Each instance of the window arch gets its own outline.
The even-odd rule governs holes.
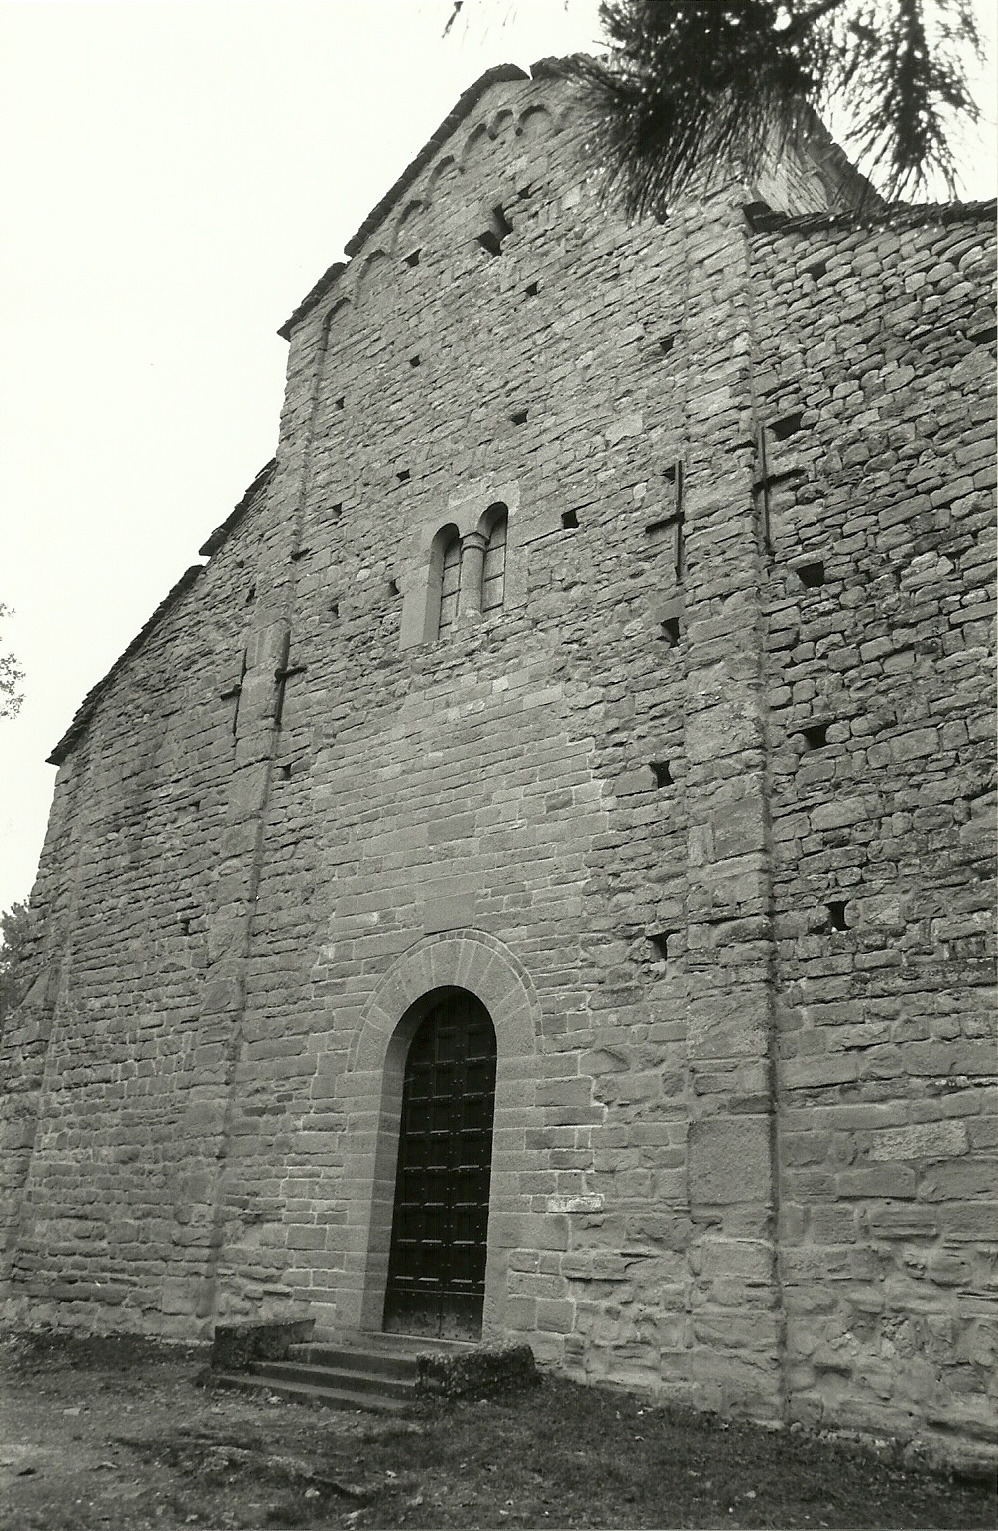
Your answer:
[[[504,603],[508,508],[504,502],[496,502],[489,506],[482,520],[482,530],[486,537],[483,566],[481,610],[483,615],[495,614],[502,611]]]
[[[516,519],[520,501],[517,481],[488,484],[481,482],[465,494],[449,496],[447,522],[430,522],[428,516],[407,535],[395,567],[397,580],[403,595],[399,639],[400,651],[453,638],[466,627],[470,631],[483,620],[490,627],[507,611],[523,607],[526,595],[522,548]]]
[[[440,601],[437,634],[438,638],[444,637],[454,625],[458,615],[460,598],[462,555],[460,534],[455,528],[443,547]]]

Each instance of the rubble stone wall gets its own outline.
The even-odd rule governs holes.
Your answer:
[[[759,413],[768,421],[769,512],[773,557],[767,588],[771,799],[774,838],[782,1276],[788,1323],[788,1382],[795,1412],[805,1419],[845,1418],[865,1428],[909,1429],[913,1417],[941,1431],[990,1438],[994,1427],[996,1163],[994,648],[995,584],[994,223],[990,210],[952,209],[867,227],[846,218],[757,239],[754,254],[764,300],[757,319]]]
[[[187,1232],[210,1202],[207,1187],[215,1148],[208,1149],[193,1175],[181,1168],[180,1144],[193,1144],[220,1098],[227,1040],[205,1036],[197,1024],[210,955],[206,914],[222,857],[249,584],[243,566],[265,531],[257,512],[232,540],[226,560],[211,563],[179,595],[136,652],[112,676],[88,727],[62,764],[32,905],[38,916],[32,987],[4,1039],[3,1190],[4,1274],[12,1275],[15,1300],[39,1322],[92,1322],[95,1315],[122,1328],[159,1327],[167,1274],[191,1284],[204,1277],[204,1252]]]

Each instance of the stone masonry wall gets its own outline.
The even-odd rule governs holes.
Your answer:
[[[632,231],[593,216],[576,139],[560,135],[539,94],[518,89],[514,112],[500,101],[412,190],[413,204],[359,252],[328,306],[293,334],[305,392],[322,357],[290,661],[306,670],[289,690],[284,721],[291,779],[278,785],[260,901],[288,927],[285,963],[269,943],[251,969],[240,1102],[229,1165],[224,1302],[243,1313],[282,1283],[330,1325],[338,1322],[364,1256],[358,1180],[348,1172],[366,1119],[346,1076],[368,1002],[392,962],[441,931],[468,928],[497,937],[527,968],[540,1006],[540,1037],[494,1165],[493,1214],[504,1262],[494,1323],[527,1333],[541,1357],[601,1374],[658,1379],[662,1348],[689,1349],[675,1294],[689,1287],[685,1177],[686,1091],[683,961],[686,837],[683,809],[685,660],[661,624],[678,619],[674,469],[688,436],[690,354],[714,349],[716,318],[703,298],[690,307],[687,227]],[[439,527],[499,498],[511,505],[506,608],[501,618],[461,623],[449,639],[399,651],[422,548]],[[299,936],[318,897],[327,923],[313,966],[301,968]],[[476,243],[499,205],[512,228],[495,256]],[[281,1144],[282,1182],[263,1146]],[[732,214],[718,210],[716,244]],[[670,766],[659,787],[650,762]],[[288,898],[291,846],[296,893]]]
[[[786,161],[750,193],[733,187],[631,228],[597,199],[567,83],[501,71],[464,107],[294,317],[277,459],[68,734],[37,888],[38,978],[5,1043],[5,1296],[19,1320],[203,1334],[219,1319],[311,1317],[319,1332],[379,1326],[407,1016],[425,993],[454,982],[477,992],[494,1018],[499,1052],[484,1333],[529,1342],[542,1363],[727,1410],[901,1429],[979,1430],[984,1392],[983,1260],[966,1252],[986,1183],[974,1167],[987,1130],[976,1081],[988,1011],[974,999],[984,898],[986,601],[977,405],[989,402],[971,225],[946,215],[874,229],[813,216],[753,238],[742,203],[807,214],[852,184],[824,141],[818,170]],[[496,502],[509,507],[504,606],[483,616],[472,583]],[[456,626],[437,637],[435,585],[448,527],[462,538],[466,584]]]
[[[990,1441],[994,1430],[996,1209],[994,921],[995,227],[991,209],[939,209],[868,227],[847,219],[806,223],[754,243],[761,290],[758,383],[767,441],[772,572],[767,589],[778,1004],[781,1259],[788,1325],[788,1386],[795,1417]]]
[[[189,1230],[210,1215],[212,1167],[219,1145],[204,1138],[206,1119],[224,1092],[228,1042],[199,1020],[214,952],[208,916],[222,861],[243,651],[255,596],[253,570],[268,533],[258,507],[230,543],[227,560],[212,564],[181,592],[139,648],[114,674],[88,727],[62,765],[32,908],[43,914],[34,962],[39,973],[4,1042],[4,1257],[17,1305],[38,1321],[100,1321],[124,1328],[159,1327],[168,1276],[196,1288],[205,1276],[205,1247]]]

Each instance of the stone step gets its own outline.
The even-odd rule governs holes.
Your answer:
[[[402,1411],[405,1405],[401,1400],[376,1394],[354,1392],[348,1389],[318,1386],[307,1381],[275,1380],[248,1372],[240,1373],[221,1373],[214,1378],[220,1386],[239,1390],[264,1392],[294,1401],[344,1409],[396,1413]]]
[[[473,1351],[478,1348],[475,1342],[398,1334],[358,1334],[336,1335],[323,1341],[298,1343],[289,1347],[288,1358],[305,1364],[345,1366],[399,1376],[416,1375],[416,1362],[419,1355],[429,1353],[455,1356]]]
[[[289,1347],[287,1358],[279,1361],[255,1361],[243,1372],[224,1372],[217,1379],[222,1386],[269,1392],[280,1396],[345,1408],[395,1412],[416,1398],[417,1356],[428,1353],[453,1356],[470,1352],[478,1348],[471,1342],[398,1334],[337,1334],[324,1341],[298,1343]]]
[[[381,1353],[417,1355],[431,1351],[460,1353],[479,1349],[482,1342],[478,1339],[437,1337],[433,1335],[399,1331],[332,1330],[325,1333],[321,1338],[300,1342],[304,1345],[324,1345],[363,1351],[365,1353]]]
[[[299,1366],[318,1367],[355,1372],[359,1371],[379,1377],[415,1380],[417,1373],[416,1355],[398,1355],[387,1351],[371,1350],[341,1345],[308,1343],[289,1347],[288,1362]]]
[[[335,1391],[342,1390],[358,1394],[376,1394],[399,1399],[411,1398],[415,1395],[416,1371],[415,1361],[411,1363],[411,1370],[402,1375],[366,1367],[363,1363],[367,1357],[350,1357],[348,1364],[305,1364],[291,1360],[279,1362],[254,1362],[250,1368],[251,1374],[264,1380],[298,1382]]]

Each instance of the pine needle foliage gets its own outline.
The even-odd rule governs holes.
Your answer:
[[[19,682],[25,677],[12,652],[0,650],[0,718],[12,718],[17,715],[23,702],[23,694],[19,689]],[[12,614],[9,608],[0,602],[0,619]]]
[[[581,83],[592,115],[592,149],[631,216],[658,215],[696,179],[736,171],[753,180],[774,151],[805,140],[814,117],[839,100],[855,125],[847,139],[876,188],[891,200],[925,191],[930,174],[941,173],[951,197],[956,195],[956,169],[949,136],[957,116],[976,122],[979,113],[967,86],[964,59],[982,52],[971,0],[604,0],[599,13],[609,52],[600,59],[578,56],[564,65]]]

